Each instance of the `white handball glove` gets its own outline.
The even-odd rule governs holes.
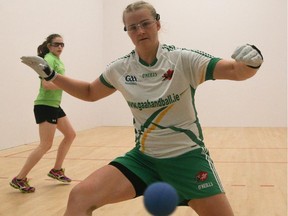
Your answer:
[[[260,68],[260,67],[263,62],[263,57],[260,50],[255,46],[254,45],[246,44],[237,48],[234,52],[231,57],[237,61],[237,62],[241,62],[248,66],[249,67],[256,69]]]
[[[47,81],[52,81],[56,78],[57,74],[54,70],[52,70],[44,59],[38,56],[24,56],[22,57],[21,58],[21,62],[25,64],[30,67],[39,74],[39,76]]]

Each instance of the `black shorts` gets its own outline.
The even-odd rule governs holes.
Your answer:
[[[58,108],[45,105],[35,105],[34,108],[34,113],[35,119],[37,124],[39,124],[46,121],[53,124],[57,124],[58,117],[59,118],[61,118],[67,115],[65,113],[60,106]]]

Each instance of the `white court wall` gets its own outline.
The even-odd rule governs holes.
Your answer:
[[[39,140],[38,133],[38,127],[35,123],[33,111],[33,104],[39,88],[39,80],[37,75],[30,69],[20,62],[20,57],[24,55],[36,55],[37,48],[45,39],[49,35],[53,33],[58,33],[62,35],[65,43],[65,47],[61,57],[65,63],[67,75],[77,78],[89,81],[98,77],[103,68],[103,45],[102,47],[103,35],[103,9],[102,0],[87,0],[83,1],[73,0],[51,0],[47,1],[43,0],[27,0],[23,1],[13,0],[0,0],[0,49],[1,73],[2,75],[0,89],[1,104],[0,109],[1,114],[0,121],[0,129],[1,133],[0,140],[0,148],[7,148]],[[64,93],[62,106],[69,117],[76,130],[81,130],[95,127],[100,112],[97,112],[97,105],[77,100]]]
[[[192,0],[150,0],[161,16],[162,28],[160,34],[160,42],[187,48],[202,50],[218,57],[229,58],[236,47],[244,43],[251,43],[257,45],[263,53],[265,62],[256,76],[249,80],[243,82],[223,81],[210,81],[199,87],[196,96],[196,104],[202,126],[225,127],[286,127],[287,118],[287,0],[244,0],[240,1],[232,0],[204,0],[200,1]],[[45,37],[52,33],[60,33],[64,38],[66,45],[62,57],[66,66],[67,75],[87,81],[91,81],[100,75],[108,63],[128,53],[134,48],[127,34],[123,31],[122,10],[132,1],[124,0],[87,0],[83,1],[71,0],[56,1],[32,0],[19,1],[13,0],[0,0],[0,46],[1,76],[0,94],[2,101],[0,108],[1,115],[0,122],[0,148],[7,148],[36,141],[38,140],[38,126],[34,123],[33,108],[33,103],[39,87],[39,81],[36,74],[27,67],[21,64],[19,58],[23,55],[35,55],[37,46],[44,41]],[[119,92],[110,97],[95,103],[83,102],[64,93],[62,105],[77,131],[100,126],[122,126],[131,125],[132,121],[129,109]]]

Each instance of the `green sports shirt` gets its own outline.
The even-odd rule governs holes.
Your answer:
[[[121,92],[132,112],[135,130],[135,137],[136,145],[143,153],[156,158],[168,158],[177,156],[204,146],[202,131],[197,115],[195,104],[195,93],[198,86],[207,80],[213,80],[213,73],[215,66],[220,59],[210,55],[201,51],[178,48],[172,45],[159,44],[155,61],[150,65],[148,65],[140,59],[135,49],[129,54],[111,63],[101,75],[100,79],[103,84],[111,88],[114,88]]]
[[[34,100],[34,105],[45,105],[54,107],[58,108],[60,105],[62,97],[63,90],[49,90],[45,89],[42,85],[42,81],[41,79],[40,85],[39,92],[37,97],[35,101]],[[47,53],[44,58],[50,67],[52,69],[56,72],[62,75],[66,74],[65,73],[65,69],[64,64],[58,57],[51,53]]]

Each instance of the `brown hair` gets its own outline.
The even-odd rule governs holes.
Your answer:
[[[132,3],[127,6],[123,12],[122,19],[122,20],[125,26],[125,22],[124,18],[126,13],[133,12],[137,10],[142,9],[144,8],[149,10],[150,11],[152,16],[155,17],[156,20],[158,20],[160,19],[160,15],[158,14],[157,13],[155,9],[150,3],[143,1],[137,1],[133,3]]]
[[[50,34],[42,44],[38,46],[37,51],[37,55],[43,58],[44,58],[47,53],[49,53],[49,50],[47,46],[50,43],[52,43],[53,39],[57,37],[61,37],[62,39],[62,36],[58,34],[51,34],[51,36]]]

